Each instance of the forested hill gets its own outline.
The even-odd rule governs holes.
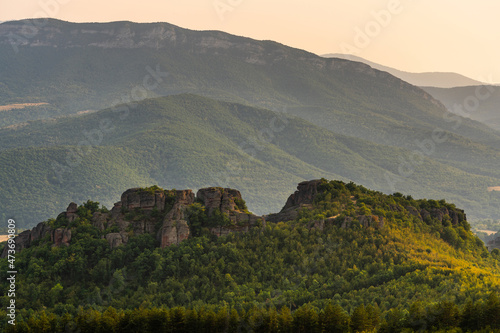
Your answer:
[[[179,332],[202,327],[210,332],[263,331],[320,332],[325,330],[336,332],[374,330],[390,332],[452,328],[492,330],[499,327],[500,302],[496,296],[500,289],[500,250],[488,252],[481,241],[471,233],[464,212],[443,200],[416,200],[402,194],[386,195],[355,184],[323,180],[302,182],[279,213],[261,217],[251,214],[237,190],[205,187],[195,194],[188,190],[165,190],[155,187],[127,190],[111,211],[90,200],[81,205],[71,204],[65,212],[32,230],[29,245],[17,254],[16,265],[20,271],[16,299],[19,309],[17,329],[47,326],[61,331],[68,325],[86,332],[102,330],[126,332],[141,330]],[[0,272],[2,288],[6,288],[7,261],[2,258]],[[2,308],[6,307],[7,297],[2,295]]]
[[[500,204],[500,192],[488,192],[487,188],[498,183],[500,176],[496,161],[500,159],[500,154],[470,145],[471,152],[463,157],[475,162],[474,169],[461,170],[456,163],[449,165],[445,161],[433,159],[441,154],[415,157],[413,165],[402,164],[402,157],[414,156],[410,150],[376,144],[369,141],[335,133],[285,112],[278,112],[236,103],[223,102],[191,94],[178,95],[144,100],[131,105],[126,104],[94,113],[48,121],[35,121],[18,128],[0,129],[0,178],[3,182],[0,188],[0,217],[7,218],[14,217],[21,228],[30,228],[66,208],[69,201],[83,202],[89,199],[111,206],[115,197],[128,188],[157,184],[162,187],[198,189],[209,186],[235,187],[242,192],[250,209],[262,215],[277,211],[298,182],[321,177],[350,181],[387,193],[398,191],[422,198],[447,199],[467,210],[468,214],[477,217],[495,216]],[[478,169],[487,167],[488,171],[486,177],[476,173]],[[408,177],[400,177],[400,170],[414,173]]]

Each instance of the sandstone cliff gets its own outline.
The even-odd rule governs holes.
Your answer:
[[[200,206],[210,224],[198,226],[219,237],[234,232],[248,232],[252,227],[263,226],[265,222],[263,218],[248,212],[239,191],[233,189],[216,187],[200,189],[196,195],[190,190],[164,190],[156,186],[147,189],[137,188],[129,189],[122,194],[119,202],[115,203],[111,211],[97,211],[92,214],[89,223],[103,233],[103,238],[107,240],[111,248],[126,244],[130,236],[147,233],[155,237],[162,248],[180,243],[189,238],[192,233],[192,226],[190,226],[190,210],[196,202]],[[54,228],[47,222],[41,222],[31,230],[26,230],[15,237],[17,253],[28,246],[50,234],[50,242],[55,246],[69,246],[72,238],[72,223],[79,217],[77,203],[71,203],[65,212],[58,215],[58,220],[64,220],[67,226]],[[217,219],[220,215],[229,223],[219,224]],[[6,247],[0,257],[5,257],[7,253]]]

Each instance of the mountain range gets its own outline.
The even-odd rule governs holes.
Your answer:
[[[80,24],[50,20],[34,34],[22,37],[30,20],[0,23],[0,105],[9,106],[0,111],[0,147],[1,210],[5,216],[18,218],[21,225],[31,226],[63,209],[67,202],[92,199],[109,206],[112,197],[127,188],[155,184],[169,188],[228,186],[239,188],[247,199],[250,210],[264,214],[276,209],[296,182],[323,177],[354,181],[387,193],[399,191],[418,197],[445,199],[459,203],[473,217],[497,217],[500,196],[486,189],[499,185],[500,133],[482,123],[450,113],[443,104],[421,89],[367,65],[343,59],[328,59],[270,41],[259,41],[215,31],[191,31],[165,23],[141,24],[126,22]]]
[[[339,58],[364,63],[374,68],[391,74],[403,80],[416,86],[423,87],[452,88],[458,87],[483,85],[484,83],[457,73],[447,72],[431,72],[415,73],[403,71],[376,63],[355,55],[347,54],[331,53],[333,54],[324,54],[323,57],[330,58]]]
[[[422,88],[435,98],[438,99],[447,107],[450,112],[479,121],[497,130],[500,130],[500,87],[495,85],[486,85],[449,88],[424,87]]]

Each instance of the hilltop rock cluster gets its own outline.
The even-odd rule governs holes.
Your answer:
[[[147,189],[135,188],[127,190],[122,194],[121,198],[109,212],[96,211],[91,218],[91,224],[102,232],[109,228],[115,231],[107,233],[103,236],[108,242],[111,248],[127,243],[130,235],[147,233],[155,235],[162,248],[180,243],[188,238],[192,232],[189,224],[188,209],[195,203],[200,203],[209,218],[218,212],[225,215],[230,221],[229,225],[217,226],[210,226],[208,230],[218,237],[234,232],[247,232],[252,227],[265,225],[264,218],[248,212],[239,191],[227,188],[212,187],[198,190],[196,197],[192,190],[163,190],[159,188]],[[53,246],[70,246],[72,235],[71,227],[59,228],[53,228],[46,222],[41,222],[31,230],[27,230],[19,234],[15,239],[17,252],[28,247],[35,241],[49,235]],[[69,224],[78,218],[78,207],[77,203],[71,203],[65,212],[59,214],[58,218],[65,218]],[[7,256],[6,248],[1,257]]]
[[[181,243],[193,234],[193,223],[190,219],[191,209],[196,205],[204,213],[206,225],[200,225],[215,236],[223,236],[235,232],[248,232],[251,228],[265,226],[266,221],[273,222],[297,220],[302,209],[313,209],[314,200],[321,191],[322,180],[313,180],[299,183],[297,189],[288,199],[285,205],[279,213],[263,216],[259,216],[249,213],[239,191],[228,188],[213,187],[201,189],[195,195],[192,190],[164,190],[157,187],[129,189],[123,193],[119,202],[115,203],[111,211],[95,211],[90,220],[91,224],[103,233],[111,248],[127,243],[130,235],[147,234],[154,235],[162,248]],[[24,231],[16,237],[16,250],[19,251],[30,246],[33,242],[49,235],[53,246],[67,246],[71,243],[72,231],[69,225],[79,217],[77,204],[71,203],[65,212],[59,214],[58,219],[66,219],[67,223],[66,227],[53,228],[46,222],[41,223],[31,230]],[[340,217],[339,215],[309,220],[308,227],[323,230],[326,225],[333,224],[345,229],[351,228],[354,222],[363,227],[384,228],[384,216],[363,214]],[[467,218],[463,210],[442,207],[428,210],[394,204],[388,208],[394,212],[403,212],[424,221],[432,218],[442,222],[446,219],[453,225],[457,225]],[[213,222],[214,218],[222,219],[224,223]],[[350,199],[355,205],[356,199],[352,195]],[[5,248],[2,257],[6,255]],[[206,222],[213,218],[211,223]]]
[[[311,181],[305,181],[298,184],[297,189],[293,194],[289,196],[285,205],[279,213],[275,214],[271,214],[266,216],[266,220],[271,222],[288,221],[296,219],[300,210],[304,208],[312,208],[314,198],[318,193],[318,187],[321,183],[321,180],[313,180]]]

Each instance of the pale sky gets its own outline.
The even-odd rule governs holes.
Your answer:
[[[490,82],[500,82],[500,0],[363,0],[359,1],[347,0],[146,0],[139,1],[123,0],[0,0],[0,21],[39,17],[51,17],[74,22],[105,22],[123,20],[138,22],[167,22],[186,28],[197,30],[219,30],[252,38],[272,40],[318,54],[333,53],[352,53],[378,63],[399,69],[414,72],[441,71],[457,72],[475,79]]]

